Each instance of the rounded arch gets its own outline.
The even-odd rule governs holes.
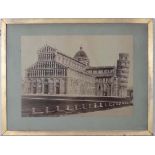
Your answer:
[[[112,87],[111,89],[112,85],[109,83],[105,83],[103,86],[103,96],[111,96],[111,91]]]
[[[37,80],[35,78],[32,82],[32,93],[35,94],[37,93]]]
[[[55,84],[56,90],[56,94],[60,94],[60,80],[57,79],[56,82],[56,86]]]
[[[42,92],[42,79],[37,79],[37,92],[40,93]]]
[[[49,83],[48,79],[44,79],[44,94],[48,94],[49,92]]]

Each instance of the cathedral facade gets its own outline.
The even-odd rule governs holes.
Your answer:
[[[117,66],[100,66],[96,67],[90,66],[89,58],[81,46],[78,51],[73,58],[64,54],[58,50],[48,45],[43,46],[38,52],[38,57],[37,61],[33,65],[26,69],[24,82],[23,83],[23,94],[26,95],[34,94],[35,95],[45,95],[43,94],[52,95],[63,95],[67,96],[71,95],[76,96],[112,96],[125,97],[127,96],[128,86],[129,64],[128,54],[124,53],[120,53],[117,62]]]

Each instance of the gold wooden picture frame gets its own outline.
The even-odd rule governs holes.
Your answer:
[[[2,135],[69,135],[89,135],[93,136],[98,135],[153,135],[153,20],[151,19],[99,19],[72,19],[68,18],[70,19],[2,19],[1,22],[1,38],[2,42],[1,47],[1,71],[2,97],[1,101],[2,105]],[[97,23],[97,24],[101,23],[114,24],[147,24],[148,28],[148,39],[147,37],[148,43],[148,125],[147,130],[133,130],[103,131],[12,131],[8,130],[7,113],[7,63],[6,59],[7,51],[7,25],[16,24],[53,24],[51,23],[60,24],[77,24],[75,23],[82,24],[80,23],[88,24]]]

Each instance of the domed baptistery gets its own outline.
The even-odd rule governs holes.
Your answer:
[[[75,54],[74,59],[75,59],[80,62],[86,65],[87,66],[89,66],[89,60],[87,56],[87,55],[83,49],[83,47],[80,47],[80,50]]]

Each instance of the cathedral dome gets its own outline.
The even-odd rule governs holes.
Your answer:
[[[86,65],[89,65],[89,60],[86,53],[85,52],[81,46],[80,49],[75,55],[74,58],[75,59],[80,62]]]

